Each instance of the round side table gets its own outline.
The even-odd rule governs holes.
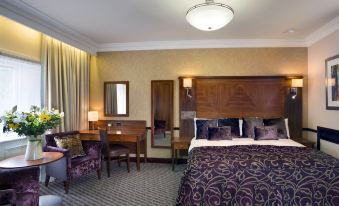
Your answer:
[[[26,167],[40,166],[56,161],[60,159],[64,156],[62,153],[58,152],[43,152],[43,158],[36,160],[25,160],[24,155],[15,156],[4,160],[0,161],[0,168],[5,169],[21,168]]]

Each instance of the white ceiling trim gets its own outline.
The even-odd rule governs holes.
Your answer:
[[[97,44],[93,41],[81,34],[75,31],[58,21],[50,17],[29,5],[22,1],[16,0],[0,0],[0,14],[16,21],[39,31],[62,41],[73,46],[91,53],[94,54],[96,53]]]
[[[327,36],[336,31],[339,30],[339,16],[338,16],[332,20],[318,29],[312,33],[307,37],[306,38],[307,46],[310,46]]]
[[[111,51],[153,50],[178,49],[212,48],[246,48],[269,47],[306,47],[311,45],[328,35],[338,30],[339,28],[339,16],[329,22],[311,34],[306,39],[294,40],[268,39],[231,39],[209,40],[192,40],[170,41],[157,41],[139,42],[117,43],[113,43],[99,44],[78,32],[76,32],[71,28],[52,18],[22,1],[16,0],[0,0],[0,14],[39,31],[78,48],[94,54],[98,51],[100,52]]]
[[[290,40],[268,39],[223,39],[219,40],[193,40],[171,41],[159,41],[137,42],[122,43],[100,44],[97,50],[98,52],[115,51],[122,51],[145,50],[155,50],[178,49],[185,49],[208,48],[245,48],[268,47],[306,47],[306,42],[303,40]]]

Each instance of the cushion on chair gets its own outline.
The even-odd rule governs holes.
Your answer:
[[[86,155],[83,149],[83,148],[79,135],[74,135],[76,136],[60,137],[54,137],[54,139],[58,147],[62,148],[67,149],[70,151],[71,158],[73,158]]]
[[[110,144],[110,156],[118,156],[123,155],[129,153],[129,151],[128,147],[127,147],[123,145],[116,144],[112,144],[111,146]]]
[[[40,196],[39,199],[39,206],[60,206],[62,201],[62,198],[60,196],[52,195],[43,195],[45,196]]]
[[[50,134],[46,134],[45,137],[46,146],[50,146],[57,147],[56,143],[54,139],[54,137],[59,136],[57,137],[62,137],[73,136],[79,134],[79,131],[70,131],[68,132],[54,133]]]

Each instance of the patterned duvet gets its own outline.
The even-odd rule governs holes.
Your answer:
[[[177,205],[185,205],[189,206],[198,205],[265,205],[269,206],[278,205],[339,205],[339,160],[321,152],[309,148],[301,147],[275,146],[245,145],[247,146],[213,147],[197,147],[191,150],[189,156],[188,165],[181,182],[177,199]]]

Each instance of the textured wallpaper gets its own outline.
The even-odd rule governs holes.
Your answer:
[[[307,48],[231,48],[227,49],[198,49],[176,50],[138,51],[114,52],[103,52],[92,58],[90,101],[90,109],[99,111],[100,119],[111,119],[103,117],[103,81],[130,81],[130,117],[118,119],[145,120],[150,127],[151,111],[151,80],[175,80],[174,91],[174,127],[179,126],[179,122],[178,77],[185,75],[213,76],[260,75],[276,75],[301,74],[305,76],[305,85],[307,85]],[[148,155],[151,157],[169,157],[171,151],[164,149],[151,149],[149,145]],[[303,90],[304,98],[304,122],[306,122],[307,116],[307,87]]]
[[[321,126],[339,130],[339,110],[326,110],[326,104],[325,81],[325,59],[339,54],[339,30],[321,40],[308,48],[309,53],[308,60],[309,67],[308,72],[309,79],[308,96],[309,107],[308,114],[308,127],[314,129],[318,128],[316,126]],[[321,141],[321,150],[334,156],[339,158],[339,146],[329,142]],[[316,133],[310,133],[306,135],[311,141],[316,142]]]

